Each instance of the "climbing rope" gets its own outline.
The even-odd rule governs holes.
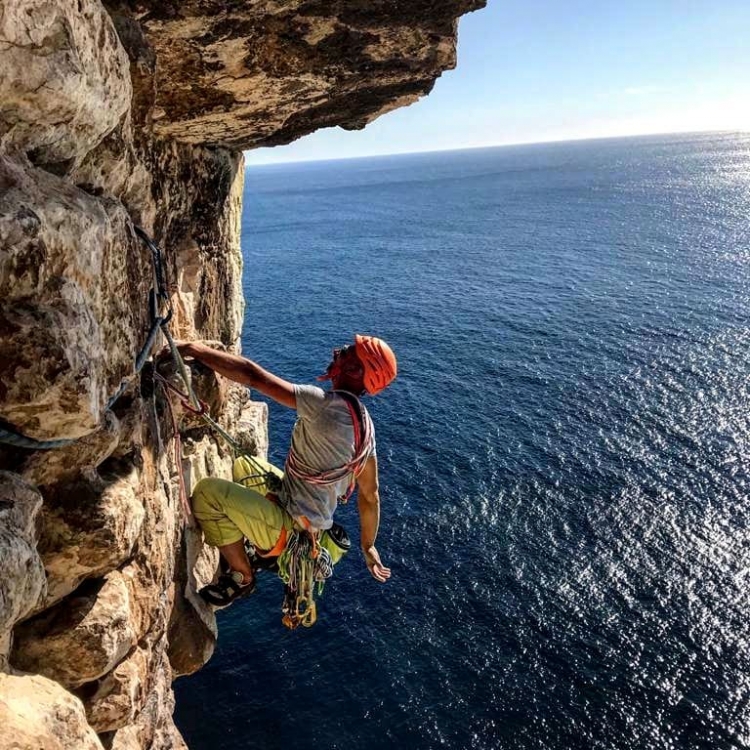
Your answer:
[[[246,458],[256,473],[245,476],[242,480],[253,479],[264,479],[267,486],[274,491],[278,489],[278,477],[260,464],[255,456],[251,454],[242,446],[219,424],[210,416],[208,405],[199,400],[195,394],[187,368],[174,340],[166,328],[164,331],[168,342],[172,358],[187,392],[183,392],[156,372],[156,377],[159,382],[178,396],[184,408],[198,416],[215,432],[222,437],[232,450],[235,457],[242,456]]]
[[[126,378],[122,379],[117,390],[107,403],[106,410],[110,410],[115,403],[123,394],[132,380],[141,372],[148,358],[153,345],[160,330],[169,335],[167,326],[173,315],[173,311],[167,285],[162,251],[139,226],[134,226],[134,231],[151,252],[154,284],[149,293],[149,307],[151,322],[151,326],[145,342],[135,359],[134,372]]]
[[[187,523],[192,525],[192,513],[188,497],[182,466],[182,448],[180,427],[168,396],[165,400],[173,429],[175,457],[175,466],[178,477],[179,492],[180,500]],[[170,385],[168,382],[158,376],[165,384]]]
[[[0,426],[0,442],[16,447],[32,450],[49,450],[64,447],[77,441],[74,439],[38,440],[26,436],[13,428],[6,422],[4,426]]]
[[[296,479],[312,485],[325,486],[335,484],[345,478],[349,477],[349,483],[345,494],[338,498],[339,502],[346,503],[355,486],[356,477],[360,474],[372,453],[374,428],[368,412],[354,395],[344,391],[333,391],[343,398],[351,415],[355,433],[355,450],[352,459],[343,465],[329,470],[319,471],[304,462],[294,450],[292,444],[288,453],[285,465],[285,472]]]

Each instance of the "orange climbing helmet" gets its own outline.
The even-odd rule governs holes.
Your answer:
[[[397,375],[397,360],[390,346],[383,340],[375,337],[355,334],[355,352],[364,369],[364,376],[363,380],[366,392],[371,395],[375,395],[388,386]]]

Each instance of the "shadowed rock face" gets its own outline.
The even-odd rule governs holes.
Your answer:
[[[188,491],[204,476],[231,477],[231,453],[220,440],[154,381],[151,366],[136,374],[135,362],[153,323],[148,299],[156,282],[150,254],[133,229],[137,223],[161,246],[174,337],[207,340],[228,351],[238,351],[243,314],[239,236],[244,169],[240,149],[286,143],[323,126],[363,127],[377,116],[426,94],[442,71],[454,66],[457,16],[484,3],[480,0],[284,0],[121,0],[0,0],[0,749],[109,747],[113,750],[163,750],[185,747],[172,721],[172,678],[195,671],[211,656],[217,635],[214,613],[195,592],[212,577],[218,558],[189,519],[178,489],[181,473]],[[220,381],[212,372],[193,366],[193,385],[215,419],[249,450],[262,457],[267,450],[266,405],[252,403],[246,390]],[[68,440],[55,450],[34,450],[2,442],[12,432],[37,440]],[[160,334],[146,355],[164,345]]]
[[[126,28],[135,17],[156,57],[155,88],[138,93],[153,102],[153,124],[155,133],[192,143],[212,144],[241,149],[288,143],[319,128],[338,125],[347,129],[360,129],[381,114],[413,102],[430,91],[438,75],[455,66],[457,17],[484,4],[483,0],[397,0],[374,2],[370,0],[261,2],[243,3],[211,0],[187,2],[138,2],[118,7],[115,22]],[[138,39],[132,50],[143,50],[143,39]]]

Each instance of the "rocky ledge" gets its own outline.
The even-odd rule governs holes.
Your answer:
[[[212,655],[217,622],[194,592],[213,575],[217,560],[192,523],[180,492],[180,474],[189,490],[204,475],[230,476],[230,449],[155,381],[149,356],[164,344],[160,334],[148,341],[155,317],[171,310],[170,330],[176,337],[208,340],[238,352],[243,313],[239,236],[243,174],[242,149],[286,143],[322,127],[362,128],[376,117],[427,94],[442,71],[455,65],[457,17],[482,5],[484,0],[269,0],[262,2],[215,0],[110,1],[0,0],[0,748],[110,748],[117,750],[184,747],[172,720],[172,679],[197,670]],[[214,417],[247,448],[262,456],[267,448],[265,407],[242,390],[195,366],[192,383]],[[153,252],[133,227],[140,226],[163,251],[163,277],[155,277]],[[138,354],[146,365],[136,373]]]

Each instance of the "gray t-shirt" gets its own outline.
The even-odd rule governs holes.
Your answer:
[[[354,427],[350,410],[341,396],[312,385],[294,385],[298,417],[291,436],[291,448],[302,462],[318,472],[335,469],[351,461],[355,453]],[[286,471],[279,496],[281,503],[293,517],[305,516],[315,529],[327,529],[331,527],[338,498],[345,494],[351,480],[351,474],[333,484],[321,485],[312,484],[291,476]],[[374,429],[371,454],[375,455]],[[363,405],[364,418],[370,420]]]

